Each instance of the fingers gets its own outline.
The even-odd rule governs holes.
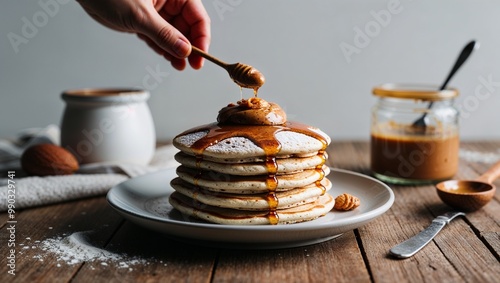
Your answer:
[[[142,34],[137,34],[137,36],[141,39],[146,42],[146,44],[158,54],[162,56],[165,54],[165,51],[155,43],[148,37]]]
[[[141,34],[137,34],[139,38],[146,42],[146,44],[158,54],[165,58],[166,60],[171,62],[171,64],[174,68],[178,70],[182,70],[185,69],[186,65],[185,59],[180,59],[175,57],[171,55],[161,48],[147,36]]]
[[[203,50],[208,52],[208,48],[211,40],[210,19],[205,9],[200,0],[195,0],[191,1],[187,1],[182,13],[182,17],[185,21],[189,27],[189,32],[188,37],[193,45]],[[203,66],[204,60],[201,56],[195,55],[194,54],[188,57],[191,66],[195,69],[199,69]]]
[[[142,39],[157,53],[169,60],[176,69],[184,69],[187,63],[186,58],[191,54],[191,43],[206,51],[210,41],[210,20],[201,0],[87,0],[77,0],[89,15],[105,26],[123,32],[135,32]],[[198,69],[204,64],[201,57],[193,55],[189,57],[189,63],[193,68]]]
[[[158,14],[158,12],[149,10],[145,16],[143,22],[138,25],[139,32],[146,35],[150,39],[158,46],[176,58],[185,58],[191,53],[191,45],[188,39],[179,31]]]
[[[192,25],[190,36],[192,44],[203,50],[208,52],[210,41],[211,36],[210,35],[210,24],[205,22],[197,22],[193,27]],[[201,56],[193,54],[188,59],[191,66],[195,69],[200,69],[204,65],[204,60]]]
[[[157,12],[158,7],[151,7],[143,11],[142,17],[138,17],[137,31],[142,34],[141,38],[156,52],[162,55],[171,62],[175,69],[184,69],[186,65],[184,58],[188,57],[189,63],[195,69],[200,69],[203,65],[203,58],[194,54],[190,56],[191,50],[191,43],[203,50],[207,51],[210,43],[210,19],[200,0],[179,0],[177,1],[165,1],[163,7]]]
[[[198,39],[203,46],[197,46],[206,51],[203,47],[208,47],[211,36],[210,25],[211,21],[201,1],[202,0],[179,0],[182,4],[165,5],[159,12],[162,17],[169,22],[170,22],[192,41]]]
[[[182,59],[173,58],[175,59],[171,60],[171,65],[176,69],[180,71],[184,70],[186,66],[186,60]]]
[[[160,15],[174,26],[190,40],[191,44],[205,51],[208,51],[211,37],[210,24],[210,19],[203,5],[200,0],[181,0],[175,5],[164,5],[161,10],[159,10]],[[189,56],[189,64],[195,69],[200,69],[203,65],[204,59],[200,56],[194,54]]]
[[[181,17],[172,18],[171,23],[182,33],[187,36],[190,40],[191,44],[206,51],[207,51],[210,39],[210,31],[209,26],[203,21],[195,22],[194,26],[189,24],[184,17],[180,16]],[[204,60],[201,56],[193,54],[188,57],[190,65],[195,69],[200,69],[203,65]]]

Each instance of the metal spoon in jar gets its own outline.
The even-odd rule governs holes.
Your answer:
[[[442,85],[441,86],[439,90],[441,91],[445,89],[448,83],[456,72],[461,66],[468,58],[474,49],[479,48],[479,43],[473,40],[473,41],[469,42],[462,50],[454,65],[449,74]],[[425,119],[427,114],[427,112],[426,112],[411,125],[414,127],[426,128],[426,123]],[[430,102],[428,106],[428,109],[432,108],[433,102]]]
[[[205,52],[194,46],[192,46],[192,52],[207,59],[223,68],[228,72],[231,79],[241,87],[254,89],[256,91],[265,83],[265,79],[262,73],[261,73],[256,69],[251,66],[245,64],[239,63],[229,64]]]

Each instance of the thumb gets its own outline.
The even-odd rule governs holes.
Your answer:
[[[184,58],[188,56],[191,52],[191,45],[189,41],[183,34],[170,24],[164,19],[163,19],[155,10],[140,28],[140,31],[148,37],[161,48],[173,56],[177,58]]]

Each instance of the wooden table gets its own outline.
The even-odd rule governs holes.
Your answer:
[[[428,225],[433,218],[450,209],[441,202],[432,186],[404,187],[392,186],[396,199],[391,209],[379,218],[360,228],[344,234],[339,238],[311,246],[277,250],[236,250],[209,248],[173,241],[160,234],[146,230],[122,218],[107,203],[104,196],[54,205],[17,211],[16,216],[16,276],[8,275],[7,261],[9,232],[6,213],[0,214],[1,227],[0,242],[0,282],[215,282],[500,282],[500,193],[497,189],[496,198],[483,209],[453,221],[426,247],[412,258],[401,260],[388,257],[388,250],[396,244],[412,236]],[[71,264],[58,260],[55,255],[42,250],[40,243],[47,239],[70,234],[76,231],[93,231],[91,244],[110,251],[146,259],[146,264],[138,264],[125,268],[115,263],[90,262]],[[367,142],[335,142],[328,148],[332,166],[369,174],[369,148]],[[461,159],[457,178],[474,178],[491,164]],[[498,152],[500,142],[471,142],[461,144],[462,149],[484,152]]]

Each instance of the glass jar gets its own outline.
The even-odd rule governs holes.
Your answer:
[[[456,173],[458,166],[459,136],[458,121],[458,111],[453,107],[454,98],[459,95],[457,89],[447,89],[440,91],[438,86],[407,84],[384,84],[373,88],[373,94],[379,98],[372,110],[371,133],[371,169],[374,176],[383,181],[395,184],[427,184],[451,178]]]

